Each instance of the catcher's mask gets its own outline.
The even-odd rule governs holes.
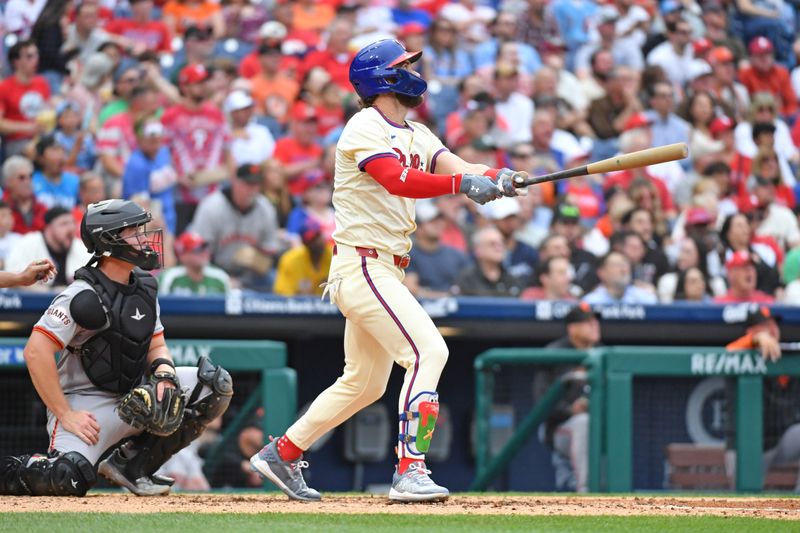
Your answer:
[[[147,230],[147,225],[151,220],[151,214],[132,201],[113,199],[89,205],[81,224],[81,237],[89,252],[93,254],[93,262],[102,257],[114,257],[146,270],[160,269],[163,265],[163,232],[161,228]]]

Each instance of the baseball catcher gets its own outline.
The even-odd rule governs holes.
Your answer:
[[[174,366],[164,339],[164,329],[160,321],[156,279],[146,272],[161,266],[162,231],[146,229],[152,215],[131,201],[111,200],[89,205],[81,226],[81,237],[94,259],[75,273],[75,281],[53,300],[34,328],[23,352],[33,384],[47,408],[50,443],[48,453],[0,458],[0,495],[83,496],[100,475],[140,496],[168,494],[173,480],[154,474],[163,463],[201,434],[208,423],[225,412],[232,396],[232,383],[229,373],[202,357],[197,368]]]

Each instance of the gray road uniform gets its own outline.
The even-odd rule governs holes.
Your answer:
[[[48,459],[52,465],[61,466],[69,481],[37,473],[32,482],[26,481],[25,467],[19,465],[21,484],[16,484],[8,472],[16,464],[8,458],[0,459],[0,494],[65,495],[81,495],[95,483],[98,462],[105,453],[123,440],[128,447],[134,442],[139,453],[123,461],[133,463],[128,477],[135,480],[143,476],[151,476],[171,456],[200,435],[207,424],[225,411],[232,395],[232,387],[229,373],[202,357],[197,367],[176,367],[178,380],[187,400],[182,424],[174,434],[163,438],[148,434],[123,422],[116,411],[122,397],[141,382],[150,372],[146,358],[151,340],[165,331],[160,321],[156,279],[139,269],[132,272],[130,285],[125,286],[112,282],[97,268],[83,268],[76,271],[76,280],[54,299],[34,328],[59,345],[57,368],[60,385],[72,410],[92,412],[100,426],[99,441],[92,446],[64,428],[49,409],[47,428],[50,438]],[[31,459],[23,455],[19,464],[27,462],[30,471]]]

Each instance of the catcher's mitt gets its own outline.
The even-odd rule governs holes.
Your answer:
[[[185,399],[176,375],[169,372],[157,372],[152,374],[147,382],[134,388],[123,397],[117,409],[119,417],[128,424],[137,429],[143,429],[149,433],[160,436],[168,436],[178,429],[182,422],[185,404]],[[164,380],[174,384],[175,388],[164,387],[162,399],[157,401],[157,385]]]

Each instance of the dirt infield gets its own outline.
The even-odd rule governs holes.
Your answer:
[[[800,499],[793,498],[713,497],[699,497],[539,496],[457,495],[442,503],[424,505],[426,514],[497,515],[505,514],[526,515],[698,516],[705,515],[800,520]],[[385,496],[346,496],[326,495],[321,503],[290,502],[283,495],[249,494],[185,494],[146,499],[124,494],[91,494],[84,498],[10,497],[0,498],[0,512],[94,512],[141,513],[167,512],[186,513],[305,513],[369,514],[380,513],[401,514],[414,512],[414,506],[389,503]]]

